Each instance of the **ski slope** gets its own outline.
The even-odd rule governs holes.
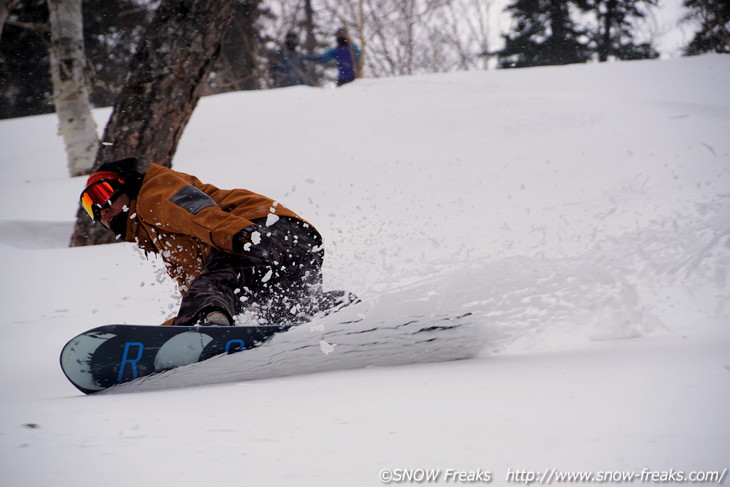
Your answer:
[[[281,336],[270,347],[214,360],[199,367],[94,396],[83,396],[62,376],[57,357],[68,338],[106,323],[160,323],[176,313],[179,296],[159,261],[126,244],[86,248],[66,248],[84,178],[69,178],[54,115],[0,121],[0,266],[3,270],[0,385],[0,482],[3,486],[254,485],[281,486],[378,486],[407,472],[439,471],[434,485],[482,483],[488,472],[491,486],[538,481],[537,473],[721,472],[730,466],[730,94],[730,56],[715,55],[674,60],[630,62],[361,80],[339,89],[296,88],[217,95],[201,100],[182,139],[173,167],[221,187],[244,187],[275,198],[316,225],[326,240],[325,288],[355,291],[363,302]],[[445,316],[469,316],[470,330],[411,357],[399,346],[397,328],[403,318],[437,322]],[[385,330],[378,349],[356,340],[340,322]],[[101,132],[110,110],[95,111]],[[471,475],[446,477],[448,470]]]

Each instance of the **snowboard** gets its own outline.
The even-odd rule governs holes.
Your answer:
[[[117,324],[98,327],[87,331],[71,339],[63,348],[60,357],[61,368],[70,382],[82,392],[89,394],[107,389],[115,385],[179,367],[203,361],[218,355],[233,353],[253,348],[265,342],[278,333],[283,332],[296,325],[199,326],[154,326]]]
[[[70,382],[82,392],[89,394],[107,389],[115,385],[131,381],[157,373],[200,362],[215,356],[247,350],[262,344],[278,333],[286,331],[295,325],[191,326],[127,325],[118,324],[103,326],[89,330],[71,339],[63,348],[60,357],[61,368]],[[313,315],[324,316],[361,301],[355,294],[341,290],[325,291],[319,298],[312,302],[309,311]]]

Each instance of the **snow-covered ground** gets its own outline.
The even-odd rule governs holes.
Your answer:
[[[0,121],[0,267],[3,275],[0,353],[0,484],[4,486],[252,485],[373,486],[425,472],[405,469],[440,469],[437,484],[490,483],[502,485],[573,471],[601,473],[721,471],[730,464],[730,55],[686,59],[464,73],[360,81],[339,89],[296,88],[220,95],[202,100],[183,137],[173,166],[221,187],[244,187],[274,197],[315,224],[326,239],[325,287],[352,290],[364,299],[347,312],[368,323],[469,312],[480,331],[478,355],[468,360],[348,369],[346,344],[331,340],[317,353],[328,357],[323,367],[270,367],[259,378],[243,353],[218,360],[247,370],[227,378],[209,366],[214,385],[187,387],[183,380],[164,390],[84,396],[68,383],[58,365],[58,353],[71,336],[105,323],[159,323],[176,312],[178,297],[161,264],[126,244],[88,248],[66,248],[84,178],[69,178],[54,115]],[[336,324],[333,316],[279,340],[313,340]],[[97,110],[102,128],[110,110]],[[447,469],[473,473],[456,479]]]

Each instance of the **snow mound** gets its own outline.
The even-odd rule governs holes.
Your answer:
[[[4,245],[18,248],[31,249],[41,249],[64,248],[68,246],[73,228],[73,222],[29,221],[14,221],[0,221],[0,245]]]

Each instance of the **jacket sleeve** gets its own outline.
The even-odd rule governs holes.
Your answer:
[[[207,244],[225,251],[233,252],[234,236],[248,226],[253,225],[251,221],[221,208],[212,197],[191,182],[172,172],[163,172],[145,182],[137,202],[137,217],[162,231],[192,236]]]
[[[304,59],[320,63],[328,63],[334,60],[334,56],[335,50],[331,49],[322,54],[316,55],[318,54],[314,54],[304,55]]]

